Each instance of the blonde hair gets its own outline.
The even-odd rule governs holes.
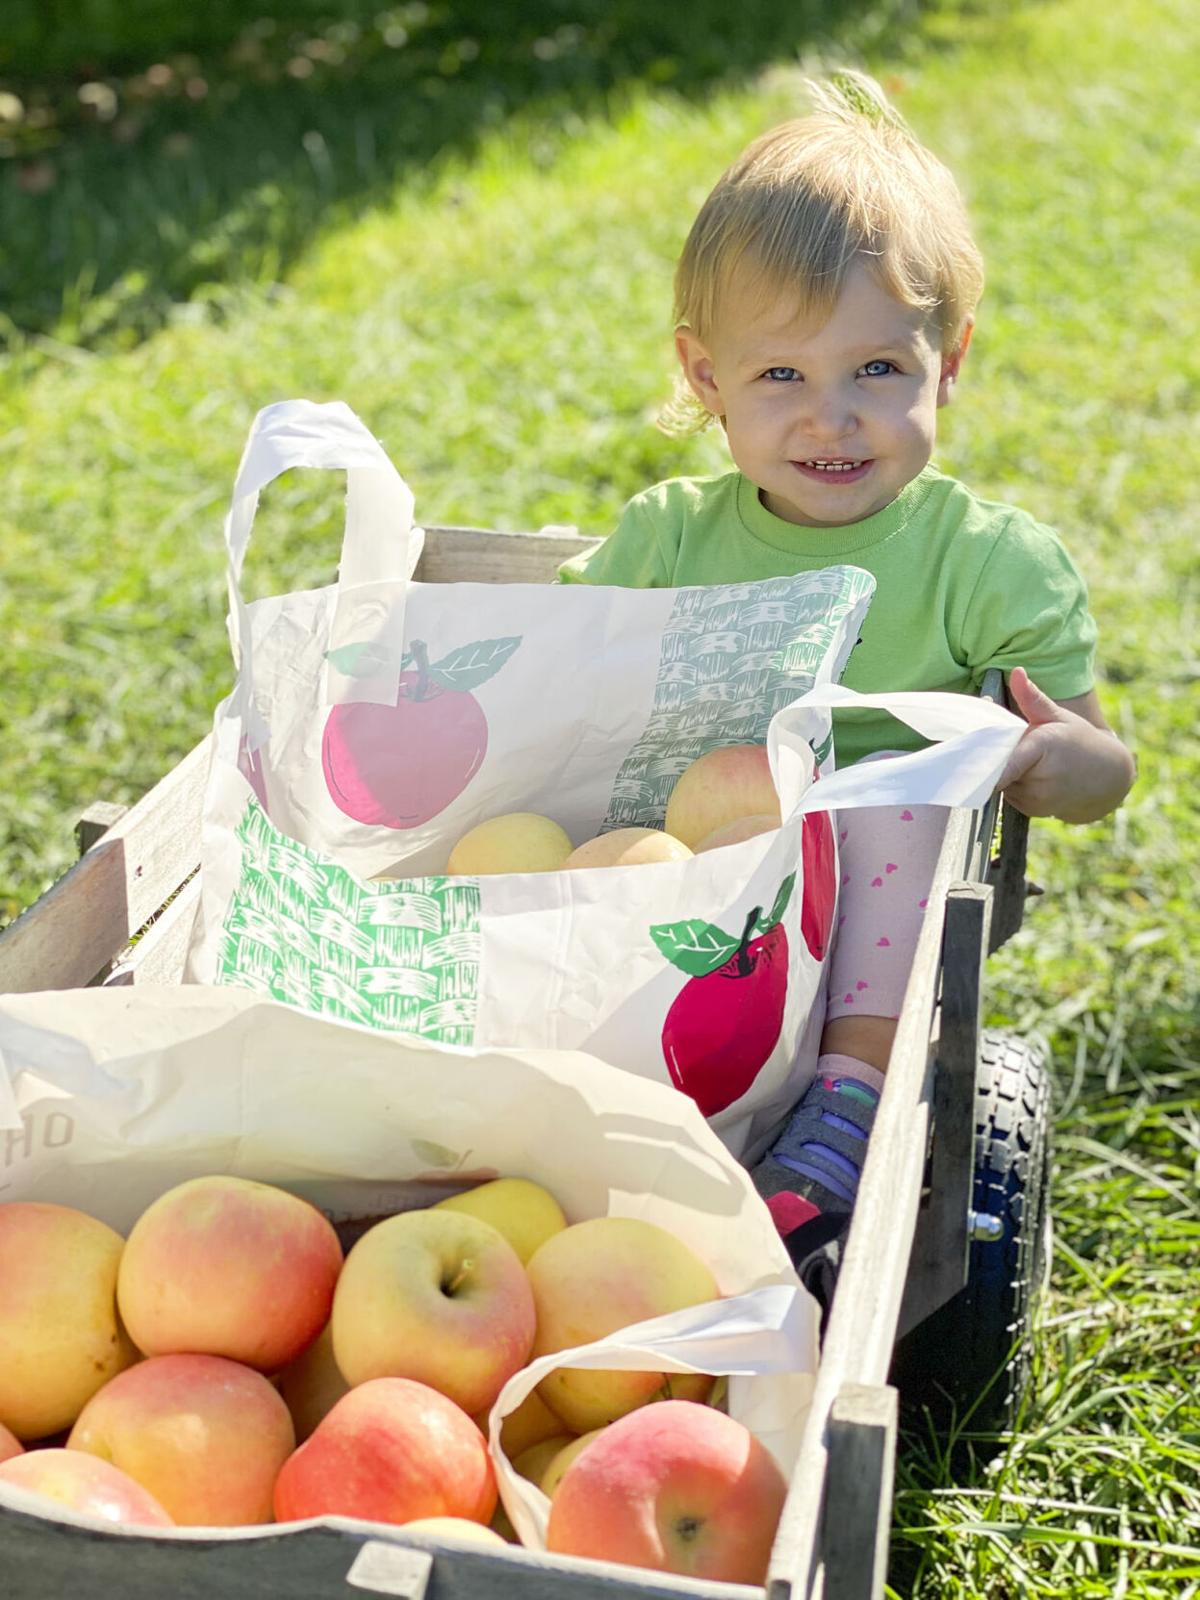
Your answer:
[[[866,260],[883,288],[903,304],[928,312],[946,351],[957,347],[983,290],[983,267],[956,182],[946,167],[918,142],[877,83],[865,74],[847,70],[807,85],[816,107],[811,115],[776,127],[750,144],[721,177],[693,222],[675,273],[675,326],[688,328],[707,344],[736,271],[750,294],[795,293],[797,317],[823,319],[831,313],[854,261]],[[680,376],[674,397],[661,411],[658,426],[671,433],[693,433],[713,419]]]

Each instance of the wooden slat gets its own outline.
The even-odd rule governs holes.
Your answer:
[[[599,542],[569,530],[511,533],[461,527],[428,527],[424,549],[414,574],[421,582],[503,582],[546,583],[554,580],[560,563],[595,546]]]
[[[170,902],[136,942],[114,962],[112,971],[102,979],[104,987],[137,983],[176,984],[181,983],[191,934],[200,896],[200,880],[198,872]]]
[[[948,889],[944,930],[940,1011],[932,1087],[932,1137],[928,1192],[915,1237],[897,1332],[902,1337],[961,1290],[966,1281],[969,1249],[968,1218],[973,1185],[975,1105],[981,1019],[983,967],[987,951],[992,892],[987,884],[958,882]]]
[[[769,1600],[808,1600],[824,1579],[820,1527],[813,1511],[813,1497],[823,1492],[828,1456],[828,1426],[833,1402],[846,1383],[878,1387],[886,1382],[916,1225],[930,1124],[929,1057],[947,893],[960,877],[974,837],[974,814],[963,810],[952,811],[932,884],[867,1155],[799,1455],[771,1560],[768,1582]],[[863,1529],[863,1537],[875,1538],[874,1527]]]
[[[101,837],[74,867],[0,935],[0,992],[29,992],[85,986],[117,956],[194,869],[199,859],[202,800],[209,764],[210,741],[206,738]]]
[[[887,1564],[897,1424],[897,1395],[894,1387],[845,1384],[832,1404],[829,1422],[829,1459],[822,1519],[822,1543],[824,1555],[824,1600],[882,1600]]]
[[[20,1490],[5,1491],[22,1509],[0,1504],[0,1548],[6,1600],[56,1600],[85,1591],[122,1600],[157,1600],[184,1595],[189,1600],[259,1600],[286,1596],[301,1600],[352,1600],[372,1594],[413,1595],[425,1562],[412,1559],[425,1551],[430,1557],[429,1596],[441,1600],[761,1600],[761,1588],[647,1571],[613,1563],[547,1555],[513,1546],[504,1549],[446,1541],[381,1525],[333,1518],[328,1523],[227,1530],[172,1529],[161,1534],[105,1530],[65,1509],[56,1521],[23,1508]],[[393,1542],[403,1553],[389,1564],[378,1549],[363,1559],[363,1548]]]

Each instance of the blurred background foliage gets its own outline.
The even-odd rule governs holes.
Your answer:
[[[170,306],[239,280],[267,284],[283,274],[323,225],[356,214],[450,149],[463,155],[516,112],[540,117],[545,158],[552,159],[556,127],[569,132],[617,86],[635,81],[695,98],[779,60],[835,42],[842,54],[903,45],[918,16],[926,49],[943,20],[958,41],[970,19],[1005,9],[1001,0],[716,0],[648,5],[642,0],[330,0],[208,0],[5,0],[0,52],[0,345],[30,333],[89,348],[126,348],[162,323]]]

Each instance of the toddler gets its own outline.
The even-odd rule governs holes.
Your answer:
[[[625,586],[679,586],[742,582],[847,563],[871,571],[878,587],[842,680],[858,692],[933,690],[977,693],[986,669],[1003,668],[1014,706],[1029,724],[1000,781],[1007,799],[1025,814],[1089,823],[1117,808],[1134,780],[1133,759],[1105,722],[1094,686],[1094,629],[1083,581],[1056,535],[1017,508],[984,500],[931,465],[937,413],[952,397],[970,341],[984,273],[950,172],[917,142],[871,78],[843,72],[813,88],[816,109],[754,141],[719,180],[692,226],[676,271],[675,342],[683,377],[663,424],[678,432],[720,419],[735,469],[718,477],[674,478],[636,496],[605,543],[562,568],[563,580]],[[854,1200],[946,817],[942,807],[846,812],[837,818],[841,871],[839,925],[831,956],[826,1020],[816,1078],[753,1177],[798,1263],[842,1230]],[[834,716],[838,767],[919,747],[921,740],[884,713],[855,711]]]

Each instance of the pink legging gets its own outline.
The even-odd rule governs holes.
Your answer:
[[[915,806],[852,809],[837,814],[840,875],[838,922],[831,954],[826,1020],[859,1014],[892,1018],[899,1014],[949,813],[945,807]]]

